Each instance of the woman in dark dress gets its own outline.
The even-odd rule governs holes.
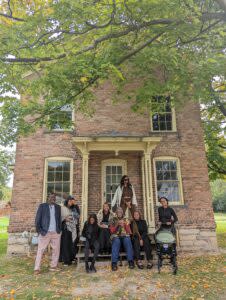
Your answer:
[[[87,273],[92,272],[96,272],[95,263],[99,253],[99,227],[97,222],[97,218],[96,214],[91,214],[86,222],[85,221],[84,227],[82,232],[82,236],[86,238],[85,245],[85,268]],[[89,264],[89,256],[90,250],[93,250],[94,252],[93,258],[90,267]]]
[[[142,246],[144,250],[146,255],[147,263],[147,269],[151,269],[153,265],[152,260],[153,258],[152,253],[152,249],[150,240],[148,236],[148,227],[146,221],[142,219],[139,211],[135,211],[133,214],[133,220],[131,224],[133,246],[134,250],[134,258],[139,269],[143,269],[144,268],[143,264],[141,260],[141,256],[140,254]]]
[[[174,225],[178,220],[178,218],[173,208],[171,208],[168,204],[169,200],[165,197],[161,197],[159,200],[160,204],[161,202],[161,207],[158,208],[159,220],[159,221],[161,224],[161,228],[162,228],[170,229],[174,235],[175,233],[175,229]]]
[[[76,202],[75,198],[73,196],[69,196],[70,199],[71,197],[72,202],[71,211],[72,209],[72,214],[73,218],[77,220],[76,225],[77,236],[72,245],[73,260],[75,261],[76,260],[76,256],[78,252],[78,246],[77,246],[79,242],[80,222],[79,224],[80,216],[80,209],[78,205]]]
[[[65,266],[70,265],[72,264],[73,256],[73,245],[77,237],[77,224],[78,220],[75,217],[72,209],[73,203],[72,197],[70,195],[65,201],[63,206],[61,208],[62,231],[61,239],[60,260],[61,261],[63,262]]]
[[[103,208],[99,211],[97,215],[98,225],[100,230],[99,234],[100,252],[101,253],[108,252],[106,253],[111,253],[111,248],[110,233],[109,226],[113,220],[114,214],[110,209],[110,207],[108,203],[106,201],[103,205]]]

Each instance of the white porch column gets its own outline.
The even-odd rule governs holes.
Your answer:
[[[155,228],[154,208],[153,188],[152,180],[151,161],[151,150],[149,153],[149,151],[144,153],[143,161],[144,161],[144,173],[145,193],[144,205],[146,205],[146,208],[144,208],[144,213],[146,210],[146,219],[148,223],[149,227],[149,232],[152,233],[154,232]]]
[[[88,171],[89,153],[87,152],[83,152],[82,155],[83,160],[82,171],[82,207],[81,224],[83,225],[86,220],[87,220],[88,214]]]

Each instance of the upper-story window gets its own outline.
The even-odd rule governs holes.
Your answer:
[[[151,130],[154,131],[176,131],[175,111],[171,104],[170,97],[158,96],[154,97],[153,98],[153,107],[157,106],[156,107],[156,111],[152,112],[151,118]]]
[[[50,117],[50,125],[51,129],[57,131],[72,130],[73,128],[74,127],[70,124],[74,121],[74,111],[71,105],[66,105],[64,106]]]

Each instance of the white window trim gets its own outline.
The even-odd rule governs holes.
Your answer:
[[[168,160],[176,161],[177,165],[177,171],[179,186],[179,193],[180,201],[178,202],[170,202],[169,201],[170,205],[181,206],[179,205],[184,205],[183,185],[182,181],[181,170],[180,161],[178,157],[168,156],[159,156],[153,158],[154,171],[155,187],[156,202],[156,206],[160,206],[161,205],[158,200],[157,182],[156,169],[156,161],[161,161]]]
[[[126,175],[127,175],[127,161],[123,159],[105,159],[107,160],[102,160],[101,165],[101,196],[102,202],[101,200],[102,205],[106,202],[106,198],[104,197],[104,193],[105,181],[104,183],[105,177],[105,166],[110,165],[116,165],[122,166],[122,170],[124,171],[124,174],[121,176]]]
[[[44,170],[43,192],[43,203],[45,203],[47,198],[47,178],[48,162],[59,161],[61,161],[66,162],[64,161],[70,162],[70,195],[72,194],[73,186],[73,158],[68,157],[54,156],[56,157],[51,157],[45,158]]]
[[[176,119],[176,112],[174,107],[171,107],[172,117],[172,130],[153,130],[153,126],[152,117],[154,114],[162,114],[158,112],[151,112],[150,115],[150,122],[151,132],[162,133],[160,132],[166,133],[177,132]]]

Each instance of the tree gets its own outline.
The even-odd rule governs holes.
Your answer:
[[[10,174],[11,173],[10,168],[12,164],[13,160],[13,154],[5,150],[0,150],[0,200],[2,199],[4,195],[8,194],[8,190],[6,187]]]
[[[20,135],[28,133],[38,127],[49,125],[49,116],[53,115],[66,104],[70,104],[83,113],[91,113],[90,104],[95,100],[92,88],[106,79],[113,81],[120,98],[127,97],[133,101],[133,109],[140,112],[154,109],[152,98],[158,95],[170,95],[174,106],[181,105],[191,99],[205,105],[211,104],[225,119],[226,111],[224,98],[226,71],[225,51],[226,47],[226,4],[224,0],[165,0],[161,1],[153,0],[64,0],[60,1],[40,0],[14,1],[6,0],[1,2],[0,11],[0,40],[1,44],[0,59],[0,82],[1,92],[7,96],[2,99],[1,113],[3,117],[0,135],[0,143],[5,144],[15,141]],[[134,80],[139,80],[142,85],[131,95],[123,95],[123,85]],[[215,77],[221,78],[221,93],[213,84]],[[28,96],[20,100],[13,95],[17,93]],[[40,96],[46,100],[40,102]]]
[[[213,182],[211,182],[211,187],[213,202],[213,207],[215,212],[225,212],[226,210],[226,181],[218,179]]]

